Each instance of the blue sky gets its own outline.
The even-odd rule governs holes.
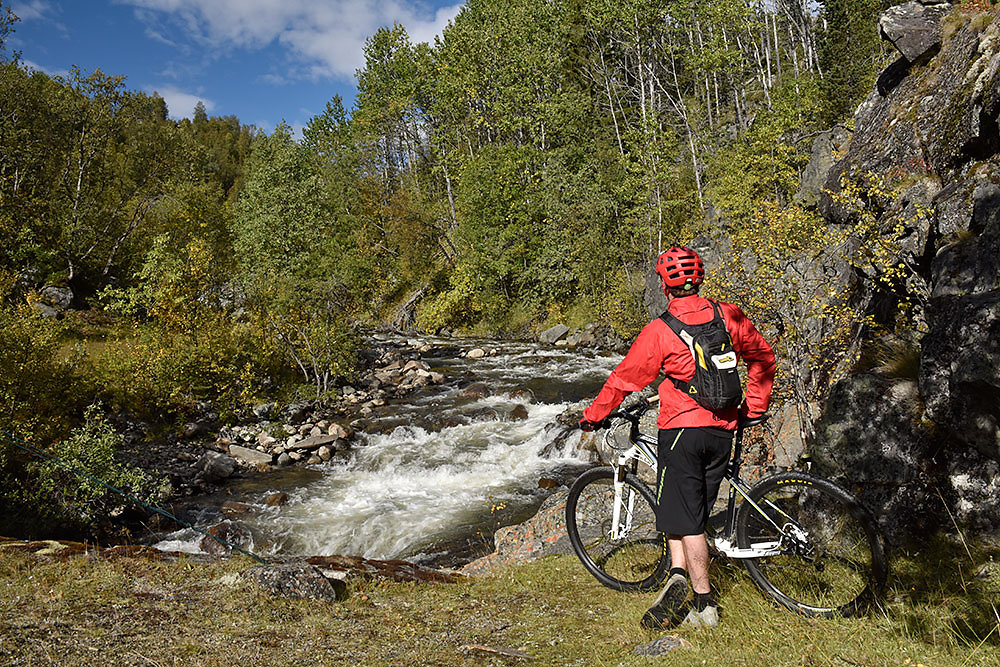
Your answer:
[[[321,112],[332,95],[340,94],[351,109],[356,91],[355,71],[363,65],[363,42],[379,27],[397,22],[406,27],[413,41],[431,41],[458,13],[463,0],[1,0],[20,17],[8,47],[21,52],[24,63],[53,75],[64,75],[73,64],[89,72],[99,68],[107,74],[124,74],[128,88],[159,93],[167,102],[171,118],[190,117],[197,101],[202,99],[210,115],[237,115],[242,122],[270,131],[281,119],[300,129],[309,118]]]

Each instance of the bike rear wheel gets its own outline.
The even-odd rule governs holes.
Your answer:
[[[664,536],[656,530],[654,508],[656,504],[654,494],[641,480],[630,474],[625,475],[619,523],[621,529],[618,538],[612,537],[615,498],[613,469],[609,467],[592,469],[582,474],[571,487],[566,505],[566,519],[569,538],[575,552],[588,571],[605,586],[620,591],[647,591],[656,588],[663,579],[669,568],[670,561]]]
[[[763,479],[751,488],[749,496],[761,511],[745,500],[739,508],[736,525],[738,546],[742,548],[764,548],[777,546],[780,554],[744,560],[743,564],[756,585],[783,606],[804,615],[821,617],[850,616],[861,612],[877,599],[885,585],[888,569],[882,538],[872,517],[851,494],[830,481],[805,473],[786,473]]]

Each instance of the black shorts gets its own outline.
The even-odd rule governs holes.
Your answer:
[[[707,427],[659,430],[658,443],[657,500],[656,527],[661,532],[673,535],[695,535],[704,533],[708,517],[727,469],[733,440],[733,432]]]

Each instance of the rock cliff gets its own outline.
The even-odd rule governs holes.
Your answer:
[[[996,154],[1000,153],[1000,11],[923,1],[898,5],[882,16],[882,32],[904,55],[882,73],[875,89],[858,109],[846,154],[831,168],[818,206],[831,225],[850,225],[858,212],[845,209],[834,194],[853,183],[878,180],[887,196],[867,200],[878,222],[883,246],[893,250],[893,266],[906,267],[894,285],[861,271],[856,284],[858,299],[877,326],[866,329],[862,341],[869,349],[894,350],[895,360],[860,364],[850,376],[833,387],[816,430],[812,453],[821,467],[857,490],[884,521],[890,536],[900,538],[957,522],[977,530],[997,530],[1000,525],[1000,168]],[[907,316],[899,316],[901,303],[913,305]]]

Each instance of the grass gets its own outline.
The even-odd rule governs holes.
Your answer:
[[[268,597],[237,575],[255,564],[243,558],[217,562],[86,559],[52,560],[0,550],[0,664],[47,664],[212,665],[251,664],[402,665],[646,665],[651,660],[633,655],[632,648],[664,634],[642,630],[636,623],[654,595],[625,595],[599,586],[572,556],[552,557],[453,585],[364,582],[353,585],[348,600],[334,603]],[[992,604],[1000,595],[1000,549],[984,547],[968,556],[960,545],[939,539],[921,553],[898,553],[893,560],[895,577],[884,608],[863,618],[826,620],[803,618],[773,607],[738,568],[725,564],[712,565],[723,608],[723,623],[712,632],[683,627],[674,631],[692,644],[657,661],[672,665],[1000,665],[1000,631]],[[520,651],[532,657],[516,658],[469,647],[474,646]]]

